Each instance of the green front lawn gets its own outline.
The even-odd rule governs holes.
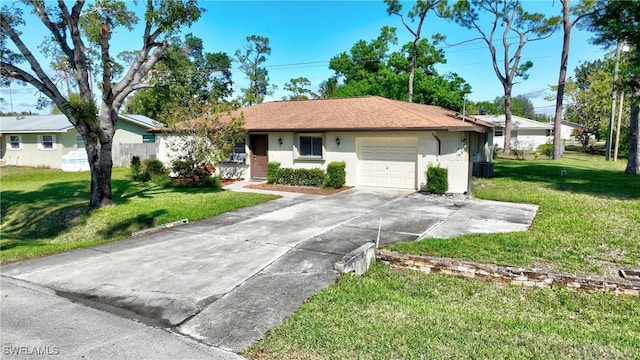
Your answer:
[[[425,274],[408,270],[393,270],[382,264],[375,264],[365,276],[343,275],[337,284],[317,294],[265,338],[244,351],[243,355],[253,359],[469,359],[636,359],[640,353],[640,298],[597,293],[592,294],[560,288],[544,289],[499,284],[484,280],[458,278],[439,274]],[[500,159],[496,163],[496,178],[482,180],[483,185],[473,192],[477,198],[539,204],[539,211],[529,231],[503,234],[472,235],[454,239],[432,239],[390,246],[394,250],[429,255],[460,258],[481,262],[541,267],[560,272],[614,275],[618,268],[640,268],[640,177],[623,174],[625,162],[605,162],[601,157],[568,152],[561,161]],[[568,176],[560,177],[560,169],[567,169]]]
[[[213,191],[206,189],[168,189],[157,187],[150,183],[137,183],[129,179],[129,168],[114,168],[112,182],[115,205],[92,211],[88,209],[90,178],[88,172],[69,173],[58,170],[12,167],[3,167],[0,171],[0,203],[1,215],[0,262],[4,263],[128,238],[133,232],[184,219],[194,221],[271,200],[277,197],[272,195],[223,191]]]
[[[622,297],[606,294],[587,294],[565,289],[545,289],[503,285],[489,281],[460,278],[438,274],[425,274],[415,271],[397,271],[376,262],[365,276],[346,275],[335,285],[317,294],[294,314],[262,340],[241,354],[251,359],[469,359],[637,359],[640,352],[640,299],[629,297]]]

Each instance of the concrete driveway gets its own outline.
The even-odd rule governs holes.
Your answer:
[[[266,331],[278,325],[314,293],[332,284],[339,275],[333,270],[335,261],[366,242],[375,241],[381,222],[380,244],[415,240],[422,237],[445,237],[474,232],[521,231],[528,228],[537,210],[537,206],[444,198],[437,200],[408,196],[412,192],[359,188],[328,196],[289,194],[274,201],[173,228],[137,239],[131,239],[45,258],[7,265],[0,268],[2,276],[52,289],[58,295],[104,310],[175,331],[224,350],[240,350],[262,337]]]

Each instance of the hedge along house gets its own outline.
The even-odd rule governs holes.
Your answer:
[[[448,167],[449,193],[462,193],[469,192],[473,161],[491,162],[492,130],[494,125],[468,116],[465,120],[456,112],[439,107],[405,102],[374,96],[351,98],[269,102],[248,107],[238,110],[244,117],[247,134],[245,143],[236,145],[227,162],[218,165],[218,175],[225,178],[266,179],[268,162],[279,162],[283,168],[320,168],[326,170],[327,164],[336,161],[344,161],[346,166],[346,185],[414,189],[422,189],[426,184],[426,170],[428,166]],[[170,162],[168,153],[158,155],[166,163]]]
[[[0,117],[0,164],[4,165],[27,166],[44,166],[52,168],[61,168],[66,170],[65,161],[69,155],[77,155],[78,162],[72,167],[72,171],[83,170],[89,171],[87,157],[82,138],[64,114],[55,115],[40,115],[10,116]],[[150,145],[154,153],[156,152],[155,135],[147,132],[161,124],[143,115],[120,115],[113,141],[114,149],[114,166],[122,166],[126,164],[133,147],[140,145]]]

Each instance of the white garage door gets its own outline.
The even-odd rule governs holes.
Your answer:
[[[416,180],[417,139],[407,138],[358,138],[358,171],[357,184],[361,186],[367,186],[414,189]]]

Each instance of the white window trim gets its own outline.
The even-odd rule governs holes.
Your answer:
[[[142,137],[142,142],[145,143],[156,143],[157,141],[155,134],[143,134]],[[147,141],[145,141],[145,136],[148,136],[148,139],[150,139],[150,136],[153,136],[153,142]]]
[[[504,128],[495,128],[494,131],[494,136],[496,137],[500,137],[504,136]],[[500,134],[498,135],[497,133],[499,132]]]
[[[326,155],[325,144],[325,138],[324,134],[320,133],[300,133],[296,135],[296,142],[294,151],[294,155],[296,160],[315,160],[319,161],[324,160]],[[304,156],[300,154],[300,137],[305,137],[320,138],[322,142],[322,152],[321,156],[312,156],[304,155]]]
[[[23,148],[23,140],[21,135],[6,135],[7,150],[15,151],[22,150]],[[18,138],[18,148],[13,148],[11,145],[11,137],[13,136],[17,136]]]
[[[37,135],[37,139],[38,147],[39,150],[47,151],[51,151],[56,150],[57,146],[56,141],[56,136],[52,134],[45,134],[41,135]],[[52,148],[45,148],[44,145],[44,136],[51,136],[52,138]]]

